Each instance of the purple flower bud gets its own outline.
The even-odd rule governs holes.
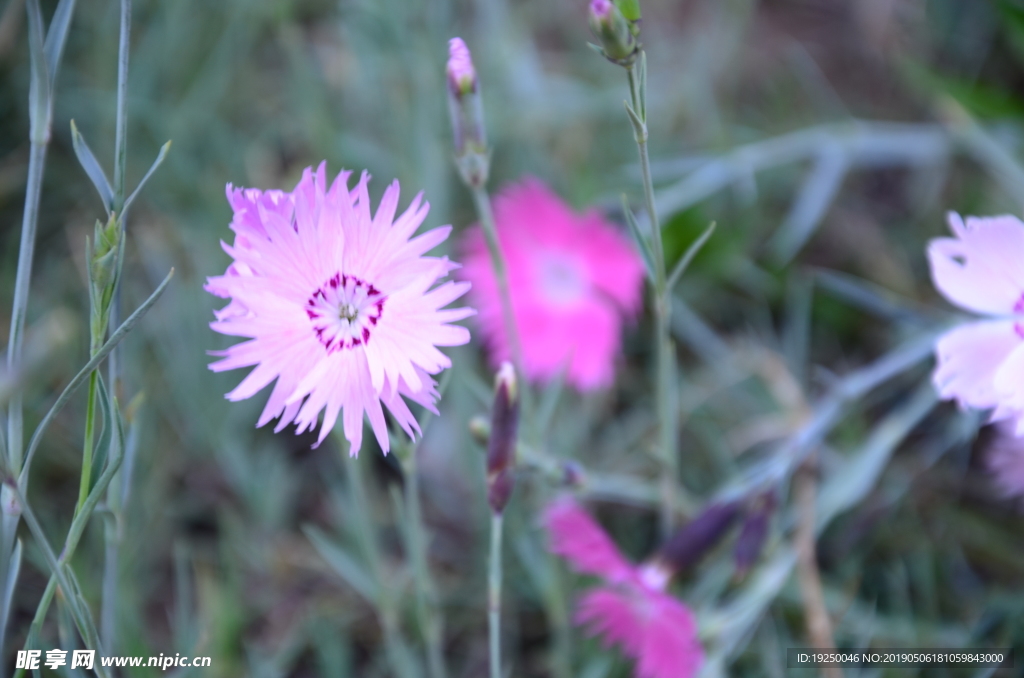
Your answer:
[[[449,41],[449,59],[447,63],[447,75],[449,88],[454,96],[460,97],[471,92],[475,92],[477,88],[477,78],[470,51],[463,40],[456,36]]]
[[[515,371],[511,363],[504,362],[496,377],[496,386],[487,456],[488,500],[494,514],[501,514],[508,502],[514,487],[515,457],[519,411],[519,403]]]
[[[607,20],[614,8],[613,3],[609,0],[591,0],[589,8],[591,17],[600,21]]]
[[[697,563],[705,553],[715,546],[728,530],[738,515],[740,505],[737,501],[723,504],[714,504],[707,508],[693,520],[678,530],[661,548],[656,556],[678,572],[686,569]]]
[[[471,188],[485,185],[489,171],[489,156],[478,80],[469,49],[461,38],[456,37],[449,40],[449,57],[446,69],[448,100],[453,132],[456,163],[463,179]]]
[[[736,543],[734,558],[737,577],[744,577],[760,555],[767,537],[770,520],[775,508],[775,492],[769,491],[758,498],[752,511],[747,515]]]
[[[632,25],[624,16],[617,5],[608,0],[591,0],[589,7],[589,22],[592,31],[599,41],[601,53],[612,62],[625,66],[629,66],[635,61],[638,51],[638,45]]]

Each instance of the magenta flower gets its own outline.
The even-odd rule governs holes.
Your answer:
[[[626,654],[636,660],[636,677],[641,678],[688,678],[696,673],[703,660],[703,652],[697,636],[696,622],[688,608],[664,591],[672,575],[658,560],[637,567],[624,558],[607,535],[573,499],[562,499],[549,506],[544,515],[551,551],[567,559],[577,572],[602,577],[606,584],[587,591],[578,604],[575,617],[577,623],[587,626],[593,634],[602,636],[605,644],[618,646]]]
[[[986,320],[960,325],[940,337],[936,345],[937,365],[933,379],[940,396],[945,399],[955,399],[963,407],[992,410],[991,421],[1011,420],[1017,435],[1024,434],[1024,288],[1024,224],[1014,216],[970,217],[964,222],[958,214],[950,213],[948,222],[956,238],[942,238],[931,241],[928,252],[933,281],[940,292],[953,303],[967,310],[988,316]]]
[[[257,425],[279,418],[275,432],[294,422],[298,432],[312,430],[325,412],[317,443],[322,442],[340,417],[354,457],[361,447],[364,411],[383,451],[388,453],[389,442],[382,404],[411,438],[420,430],[403,396],[436,413],[433,375],[450,366],[450,360],[436,348],[469,342],[467,329],[449,324],[473,314],[470,308],[443,309],[469,289],[467,282],[434,283],[458,266],[444,258],[422,256],[447,238],[451,226],[438,227],[410,240],[430,209],[418,194],[404,213],[395,218],[400,191],[397,180],[386,189],[375,214],[371,215],[366,172],[352,191],[348,189],[349,172],[341,172],[328,189],[323,162],[315,172],[308,167],[293,192],[226,188],[233,211],[234,245],[221,244],[234,260],[224,275],[208,278],[206,290],[229,301],[210,326],[219,333],[251,338],[216,354],[223,358],[209,366],[214,372],[256,366],[226,398],[235,402],[250,397],[277,380]]]
[[[525,377],[534,381],[550,380],[566,369],[567,381],[582,391],[611,385],[615,360],[620,350],[623,319],[635,316],[642,303],[643,264],[629,243],[596,209],[578,215],[537,179],[529,179],[505,189],[496,199],[495,214],[499,240],[507,262],[512,305],[522,347]],[[463,278],[472,282],[471,300],[480,311],[479,323],[494,366],[511,357],[495,275],[482,233],[475,227],[465,236]]]

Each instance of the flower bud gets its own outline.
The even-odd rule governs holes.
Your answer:
[[[601,53],[612,62],[625,66],[629,66],[635,61],[638,50],[638,43],[635,36],[635,25],[624,16],[618,5],[610,0],[591,0],[589,7],[589,21],[592,32],[599,39]]]
[[[479,444],[483,446],[487,446],[489,441],[491,428],[490,422],[482,415],[476,415],[470,419],[468,427],[471,437]]]
[[[760,555],[767,537],[770,520],[775,507],[775,492],[765,492],[756,502],[751,512],[746,517],[736,544],[734,555],[736,574],[738,578],[744,577]]]
[[[496,377],[496,385],[487,455],[487,468],[488,500],[494,514],[501,514],[508,502],[514,487],[515,457],[519,411],[519,403],[515,371],[511,363],[505,361],[502,365]]]
[[[477,91],[477,77],[470,51],[461,38],[456,37],[449,41],[449,59],[447,65],[447,75],[449,87],[454,96],[461,97]]]
[[[102,344],[106,329],[111,304],[119,275],[122,252],[122,231],[119,216],[112,213],[106,225],[97,220],[95,225],[93,241],[87,243],[87,251],[89,271],[91,318],[90,326],[91,334],[91,345],[94,352]]]
[[[697,563],[705,553],[715,546],[728,530],[738,515],[740,506],[737,501],[723,504],[714,504],[706,509],[692,521],[678,530],[659,550],[657,557],[668,564],[678,572],[686,569]]]
[[[449,109],[452,124],[456,163],[464,181],[471,187],[483,186],[487,180],[489,169],[489,156],[479,83],[469,49],[461,38],[455,37],[449,41],[449,58],[446,69]]]

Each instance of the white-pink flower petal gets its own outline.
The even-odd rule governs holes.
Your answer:
[[[469,289],[462,283],[435,284],[456,266],[446,259],[423,255],[447,238],[451,227],[441,227],[409,240],[428,212],[419,195],[397,220],[399,189],[397,180],[386,189],[380,205],[372,216],[365,171],[352,191],[347,188],[349,172],[341,172],[328,189],[325,163],[315,169],[307,168],[292,193],[228,188],[235,242],[223,247],[233,260],[224,275],[209,278],[206,290],[231,302],[217,313],[211,328],[221,333],[250,339],[215,354],[222,358],[209,366],[215,371],[255,366],[251,373],[227,396],[234,400],[249,398],[276,380],[258,426],[280,416],[277,430],[294,421],[299,432],[315,428],[323,412],[318,445],[340,419],[354,456],[361,447],[364,412],[384,453],[391,447],[383,407],[387,407],[410,437],[420,429],[404,397],[437,412],[434,404],[438,396],[431,376],[450,366],[450,360],[435,347],[468,343],[468,331],[449,324],[472,314],[471,308],[443,309]]]

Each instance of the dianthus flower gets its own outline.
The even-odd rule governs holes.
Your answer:
[[[496,229],[507,264],[511,299],[522,350],[524,376],[533,381],[550,380],[565,371],[567,381],[582,391],[609,386],[614,378],[614,362],[620,350],[622,319],[635,316],[642,303],[643,264],[629,243],[596,209],[578,215],[538,179],[529,179],[505,189],[495,200]],[[474,227],[465,238],[463,278],[472,282],[471,300],[480,311],[479,322],[494,365],[511,358],[497,282],[482,233]]]
[[[422,256],[447,238],[452,227],[444,225],[411,239],[430,208],[418,194],[404,213],[395,218],[400,191],[397,180],[386,189],[375,214],[371,215],[366,172],[352,191],[347,187],[351,172],[341,172],[328,189],[323,162],[315,172],[308,167],[293,192],[226,188],[233,211],[234,245],[221,244],[233,260],[224,275],[208,278],[207,291],[232,301],[218,312],[210,327],[223,334],[251,338],[216,354],[223,358],[209,366],[214,372],[256,366],[226,398],[235,402],[250,397],[277,380],[257,425],[279,418],[275,432],[294,422],[298,432],[314,429],[322,410],[324,414],[317,445],[324,440],[340,417],[354,457],[361,447],[364,411],[383,452],[389,452],[389,439],[382,404],[412,438],[420,429],[404,397],[436,412],[437,391],[431,376],[450,366],[450,360],[436,348],[468,343],[468,330],[450,324],[474,313],[470,308],[443,309],[469,289],[468,283],[448,281],[434,288],[436,282],[458,266],[444,258]]]
[[[615,645],[636,661],[636,677],[641,678],[688,678],[696,673],[703,660],[703,652],[697,636],[696,623],[689,609],[664,591],[673,572],[657,559],[640,566],[633,565],[619,551],[608,536],[582,508],[571,499],[561,499],[549,506],[544,515],[551,551],[567,559],[578,573],[601,577],[606,584],[587,591],[577,605],[575,620],[602,637],[606,645]]]
[[[963,324],[944,334],[936,343],[937,365],[933,379],[940,396],[945,399],[955,399],[963,407],[992,410],[991,421],[1010,420],[1016,435],[1024,435],[1024,262],[1024,224],[1014,216],[968,217],[965,222],[958,214],[950,213],[948,221],[955,238],[942,238],[930,241],[928,253],[933,281],[937,289],[951,302],[962,308],[990,317],[984,320]]]

